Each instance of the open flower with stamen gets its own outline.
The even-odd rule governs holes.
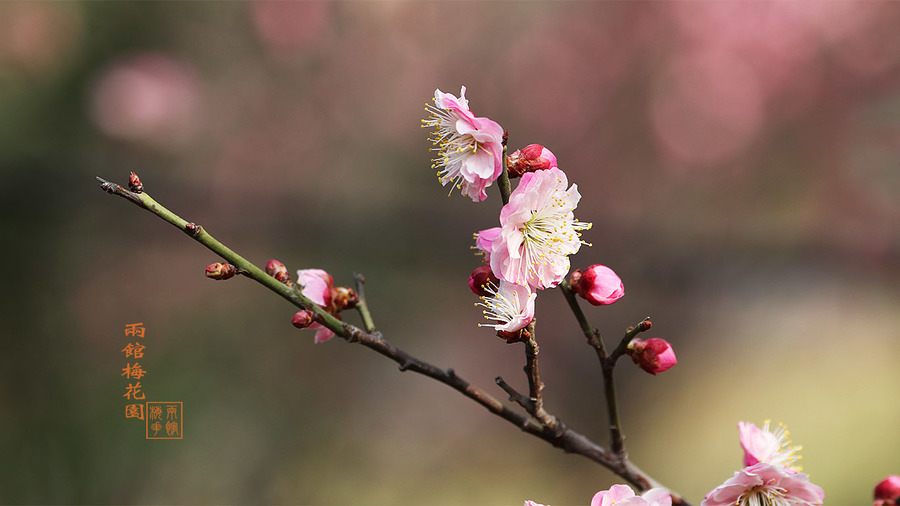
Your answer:
[[[790,446],[789,433],[784,425],[778,424],[774,430],[770,430],[770,421],[766,420],[761,429],[749,422],[738,422],[740,443],[744,451],[744,465],[749,466],[762,462],[798,471],[802,468],[791,465],[802,457],[797,453],[803,448],[799,446]]]
[[[537,294],[532,291],[530,287],[511,283],[501,280],[499,287],[489,282],[484,288],[490,295],[481,297],[482,302],[475,304],[484,307],[483,313],[486,319],[496,321],[496,323],[486,324],[479,324],[479,326],[493,327],[499,332],[516,332],[526,327],[534,319],[534,307]]]
[[[426,107],[430,117],[421,121],[424,128],[433,128],[431,140],[438,155],[433,161],[432,168],[439,169],[437,173],[439,182],[446,186],[449,182],[474,201],[479,202],[487,198],[486,189],[499,177],[503,169],[503,128],[497,123],[485,117],[476,117],[469,109],[463,85],[459,98],[436,89],[433,105],[429,103]]]
[[[500,278],[516,284],[527,284],[536,289],[542,289],[558,285],[569,271],[570,265],[568,256],[577,252],[583,243],[579,231],[589,229],[592,224],[576,221],[573,212],[581,197],[574,183],[569,189],[566,174],[555,166],[549,169],[524,174],[520,183],[510,196],[509,203],[502,208],[500,216],[501,232],[499,237],[493,241],[490,262],[493,272]]]
[[[705,499],[701,502],[701,506],[807,506],[823,504],[825,495],[823,489],[811,483],[806,475],[780,466],[761,462],[736,472],[734,476],[706,495]]]

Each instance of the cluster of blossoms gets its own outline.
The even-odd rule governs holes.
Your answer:
[[[807,475],[801,472],[799,467],[792,465],[801,457],[796,453],[802,448],[791,446],[788,438],[788,433],[781,424],[773,431],[769,430],[769,422],[765,423],[761,429],[749,422],[740,422],[738,426],[741,445],[744,451],[744,468],[736,472],[734,476],[707,494],[700,506],[754,506],[761,505],[784,506],[807,506],[823,504],[825,494],[821,488],[811,483]]]
[[[597,492],[591,500],[591,506],[672,506],[672,500],[668,491],[662,488],[654,488],[647,491],[641,495],[637,495],[629,486],[616,484],[608,490]],[[540,504],[529,500],[524,502],[524,506],[544,506]]]
[[[557,157],[544,146],[532,144],[515,151],[504,159],[506,134],[496,122],[473,114],[465,97],[466,88],[462,87],[460,97],[436,89],[433,103],[425,107],[431,116],[423,121],[424,127],[433,129],[431,140],[438,155],[432,162],[441,184],[451,183],[477,203],[488,198],[485,190],[506,171],[509,178],[522,178],[499,212],[499,225],[474,233],[475,249],[483,256],[485,264],[475,269],[469,277],[469,287],[482,298],[483,315],[492,323],[479,325],[494,328],[499,336],[511,343],[521,340],[534,317],[534,307],[537,291],[560,286],[570,271],[569,256],[577,253],[583,244],[580,233],[591,228],[591,224],[577,220],[573,213],[581,198],[577,185],[569,185],[567,175],[559,168]],[[606,266],[598,264],[572,272],[566,286],[573,292],[594,305],[611,305],[624,295],[624,285],[614,271]],[[645,342],[635,339],[628,352],[636,363],[654,375],[676,364],[673,348],[662,339],[651,339]]]
[[[486,266],[478,267],[470,277],[470,288],[481,297],[485,317],[493,322],[484,326],[492,327],[509,340],[533,320],[536,291],[557,286],[563,281],[570,268],[568,256],[577,252],[583,243],[579,232],[590,228],[590,224],[575,220],[573,212],[581,197],[575,184],[569,186],[566,174],[558,168],[556,156],[547,148],[534,144],[516,151],[504,159],[505,134],[499,124],[487,118],[475,116],[470,109],[463,86],[459,98],[436,89],[433,103],[425,107],[430,116],[422,122],[424,127],[433,129],[431,141],[437,154],[432,167],[438,169],[438,180],[444,185],[451,183],[476,203],[487,199],[486,189],[507,169],[509,177],[521,177],[520,184],[509,194],[509,201],[500,211],[499,226],[483,230],[475,234],[477,248],[484,256]]]

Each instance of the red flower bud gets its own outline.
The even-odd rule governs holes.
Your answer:
[[[522,176],[525,172],[533,172],[539,170],[546,170],[557,166],[557,159],[549,149],[537,144],[531,144],[508,155],[507,160],[508,173],[510,178],[514,178]]]
[[[265,269],[266,273],[273,277],[280,282],[284,284],[291,284],[290,275],[282,262],[272,259],[267,262]]]
[[[292,319],[292,325],[300,329],[306,328],[313,324],[315,320],[315,316],[314,313],[308,310],[301,310],[296,312]]]
[[[583,272],[577,270],[572,273],[570,279],[570,288],[593,305],[606,305],[614,303],[624,295],[624,286],[621,280],[611,268],[602,265],[596,264],[588,267]]]
[[[873,493],[875,501],[881,500],[883,505],[889,505],[898,504],[898,499],[900,499],[900,476],[896,475],[890,475],[877,484]]]
[[[482,265],[474,270],[470,275],[469,280],[470,289],[477,295],[484,297],[489,297],[494,294],[490,292],[485,288],[492,282],[495,287],[499,285],[499,280],[493,273],[489,265]]]
[[[137,174],[132,171],[129,176],[129,188],[132,192],[137,193],[142,193],[143,189],[142,184]]]
[[[205,275],[210,278],[220,280],[228,279],[234,276],[236,272],[236,266],[226,263],[214,263],[207,266],[205,270]]]
[[[635,338],[629,343],[627,352],[635,363],[639,365],[645,371],[654,375],[663,372],[678,363],[672,346],[665,340],[658,338],[652,338],[645,340],[639,338]]]

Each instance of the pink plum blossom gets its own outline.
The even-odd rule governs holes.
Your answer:
[[[486,319],[498,322],[491,324],[479,324],[479,326],[493,327],[499,332],[511,333],[516,332],[526,327],[534,318],[534,305],[537,294],[532,291],[530,287],[523,285],[518,285],[501,280],[498,287],[489,283],[486,288],[490,296],[481,296],[482,302],[476,304],[486,308],[483,312]]]
[[[579,231],[589,229],[591,224],[576,221],[573,212],[581,197],[575,184],[568,188],[566,174],[554,167],[549,169],[525,174],[516,189],[511,193],[509,201],[501,210],[500,218],[501,230],[500,236],[493,241],[490,262],[493,272],[502,280],[522,285],[527,284],[536,289],[542,289],[558,285],[569,271],[570,265],[568,255],[576,253],[582,244]]]
[[[825,495],[823,489],[811,483],[805,474],[774,465],[761,462],[736,472],[734,476],[707,494],[700,506],[756,506],[760,505],[783,506],[806,506],[823,504]]]
[[[546,170],[557,166],[557,157],[547,148],[537,144],[531,144],[510,154],[507,158],[507,165],[510,178],[520,177],[527,172],[533,172],[539,170]]]
[[[609,490],[597,492],[593,497],[590,506],[671,506],[672,502],[670,494],[666,489],[660,488],[654,488],[649,490],[638,496],[629,486],[617,484],[612,486]],[[526,500],[523,506],[545,506],[534,501]]]
[[[594,306],[612,304],[624,296],[624,286],[621,280],[612,269],[603,265],[596,264],[590,266],[583,271],[574,271],[571,277],[572,289]]]
[[[637,364],[645,371],[654,375],[665,371],[678,363],[672,346],[665,340],[658,338],[652,338],[645,340],[639,338],[635,338],[629,343],[627,353],[632,357],[633,361]]]
[[[302,269],[298,271],[297,284],[302,287],[301,293],[313,302],[329,312],[335,312],[332,306],[332,302],[334,291],[334,282],[332,276],[325,271],[320,269]],[[315,321],[306,328],[317,330],[314,339],[315,344],[326,342],[334,336],[333,332],[319,323]]]
[[[324,270],[318,269],[302,269],[297,271],[298,277],[297,282],[302,288],[302,294],[318,305],[327,309],[331,304],[334,288],[334,281],[332,276]]]
[[[760,462],[766,463],[796,470],[790,465],[800,458],[797,454],[801,448],[800,446],[790,446],[789,433],[783,425],[779,424],[774,431],[769,429],[770,422],[766,421],[761,429],[749,422],[738,422],[740,443],[744,451],[744,466],[751,466]]]
[[[594,495],[591,502],[591,506],[671,506],[672,502],[671,497],[668,491],[662,488],[653,488],[638,497],[635,493],[629,486],[617,484],[612,486],[608,491],[601,491]]]
[[[490,263],[490,256],[494,241],[496,241],[500,236],[502,231],[501,227],[494,227],[480,231],[475,234],[475,246],[474,248],[484,255],[484,260],[486,263]]]
[[[423,127],[434,129],[431,140],[439,156],[433,160],[432,168],[438,168],[438,180],[443,185],[450,183],[474,201],[479,202],[487,198],[486,189],[499,177],[503,169],[503,128],[497,123],[485,117],[476,117],[469,109],[463,85],[459,98],[436,89],[433,105],[429,104],[426,109],[432,115],[423,121]]]

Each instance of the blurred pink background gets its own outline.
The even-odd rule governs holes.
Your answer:
[[[152,215],[99,191],[94,175],[124,183],[135,170],[152,196],[259,265],[277,257],[291,269],[321,267],[349,286],[353,272],[364,272],[374,321],[390,341],[503,397],[492,381],[498,375],[524,389],[523,352],[482,328],[465,279],[479,261],[470,251],[472,232],[495,225],[501,201],[494,187],[481,205],[445,191],[436,181],[421,120],[435,88],[456,94],[465,84],[471,109],[508,129],[511,150],[536,142],[549,147],[584,197],[575,216],[594,225],[572,267],[607,264],[623,278],[627,295],[613,306],[585,309],[610,345],[647,314],[654,318],[651,334],[673,342],[680,364],[655,378],[624,361],[618,371],[626,445],[634,462],[696,504],[741,465],[736,422],[782,421],[803,449],[803,466],[831,504],[866,504],[877,481],[898,470],[900,372],[900,8],[897,2],[374,2],[136,3],[0,3],[0,164],[4,241],[3,352],[0,356],[0,450],[14,467],[0,479],[3,503],[520,504],[525,499],[554,504],[588,504],[593,493],[621,481],[605,469],[525,435],[449,389],[339,340],[313,346],[311,332],[291,328],[292,307],[244,278],[216,283],[203,277],[204,266],[219,259]],[[600,444],[608,440],[599,369],[560,293],[545,291],[536,300],[547,409]],[[145,322],[147,399],[184,401],[185,435],[181,441],[146,441],[139,423],[122,416],[124,324]]]

